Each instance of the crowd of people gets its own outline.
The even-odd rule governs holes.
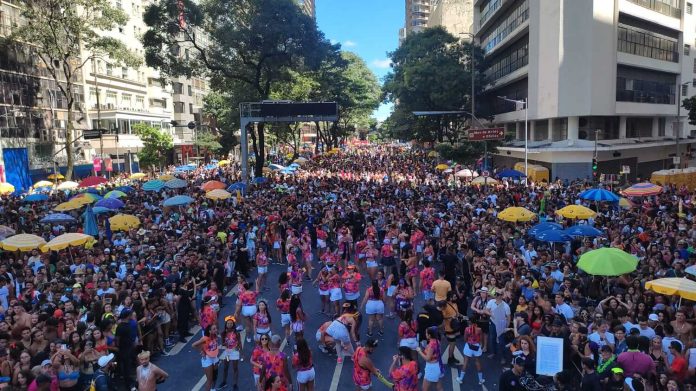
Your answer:
[[[101,232],[93,242],[59,251],[0,252],[0,390],[155,390],[169,375],[149,360],[167,355],[174,343],[188,343],[193,325],[201,327],[202,337],[194,336],[192,347],[200,351],[205,390],[240,389],[239,371],[252,371],[257,390],[313,390],[316,376],[314,361],[328,355],[349,366],[357,390],[370,390],[376,380],[398,391],[441,390],[446,367],[457,368],[460,384],[473,375],[477,384],[498,384],[499,390],[693,390],[696,383],[696,332],[693,302],[645,290],[645,282],[660,277],[690,277],[686,268],[696,263],[696,195],[685,188],[665,187],[661,195],[637,199],[634,208],[580,200],[577,194],[593,184],[583,182],[539,184],[506,181],[494,186],[472,186],[449,172],[434,170],[438,161],[424,152],[388,145],[371,145],[313,157],[292,174],[275,172],[240,188],[240,196],[224,201],[208,200],[200,185],[213,179],[230,185],[241,181],[235,165],[174,173],[188,182],[186,188],[145,191],[141,183],[121,176],[95,191],[102,194],[120,185],[130,186],[121,212],[136,215],[143,224],[133,230],[112,232],[100,216]],[[82,224],[42,224],[40,219],[76,192],[52,191],[48,201],[30,204],[15,196],[0,199],[0,223],[20,233],[34,233],[49,240],[65,232],[82,232]],[[601,236],[553,244],[534,241],[527,231],[540,220],[574,225],[553,212],[570,204],[585,204],[598,213],[584,222],[603,231]],[[576,266],[580,254],[602,247],[616,247],[640,259],[636,272],[610,278],[588,275]],[[563,339],[563,369],[554,376],[536,374],[536,341],[539,336]],[[538,214],[536,221],[510,224],[496,217],[507,206],[522,206]],[[389,367],[375,364],[370,357],[376,348],[394,352]],[[188,195],[194,200],[185,206],[164,208],[161,201],[175,195]],[[328,319],[316,329],[305,330],[308,313],[323,312]],[[320,296],[320,308],[307,308],[302,293]],[[385,333],[397,333],[396,346],[380,345]],[[278,280],[267,278],[271,266],[283,269]],[[231,315],[221,316],[221,305],[235,306]],[[492,363],[499,379],[486,378]],[[78,221],[83,210],[73,212]]]

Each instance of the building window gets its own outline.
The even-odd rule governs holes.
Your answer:
[[[125,108],[130,108],[131,104],[131,100],[132,96],[131,94],[122,94],[121,103],[122,101],[122,107]]]
[[[619,24],[618,29],[618,51],[659,60],[673,62],[678,62],[678,40],[628,25]],[[687,52],[687,44],[683,50]]]
[[[144,96],[136,96],[136,108],[143,109],[144,109]]]
[[[686,44],[684,46],[684,55],[687,56],[689,55],[690,51],[690,45]]]
[[[173,93],[176,94],[182,94],[183,92],[183,84],[178,82],[174,82],[176,83],[173,83]]]
[[[683,96],[687,96],[688,94],[688,85],[682,85],[682,89],[681,94]]]
[[[121,70],[121,75],[123,79],[128,79],[129,73],[128,68],[124,67],[122,67]]]
[[[522,40],[508,48],[492,61],[492,65],[487,69],[486,74],[487,79],[493,81],[501,78],[527,65],[528,63],[528,42]]]
[[[194,114],[194,110],[193,105],[192,103],[189,103],[189,114]]]
[[[622,66],[618,66],[617,72],[616,101],[658,104],[674,104],[676,100],[676,75]]]
[[[529,17],[529,5],[527,0],[522,1],[515,9],[511,11],[505,19],[494,29],[481,38],[481,46],[487,54],[489,52],[499,44],[518,27],[524,23]]]
[[[107,63],[106,66],[106,75],[109,76],[113,76],[113,65],[109,63]]]
[[[692,7],[693,9],[692,3],[687,2],[686,5],[686,13],[690,15],[692,14]]]
[[[184,102],[174,102],[174,113],[175,113],[179,114],[184,113]]]
[[[192,87],[190,84],[186,87],[188,87],[188,96],[192,96],[193,94]]]

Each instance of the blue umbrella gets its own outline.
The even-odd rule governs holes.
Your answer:
[[[92,236],[96,238],[98,236],[99,232],[97,224],[96,217],[92,210],[91,206],[88,206],[86,211],[83,215],[84,220],[83,221],[83,233]]]
[[[34,193],[29,195],[25,197],[23,201],[26,202],[41,202],[46,201],[50,198],[47,195],[43,194]]]
[[[52,189],[52,187],[47,186],[45,187],[39,187],[34,189],[34,192],[42,193],[46,193],[51,191]]]
[[[167,181],[164,185],[164,186],[172,189],[178,189],[187,187],[187,181],[177,178]]]
[[[95,214],[102,214],[112,212],[114,211],[111,209],[99,206],[96,206],[92,208],[92,212]]]
[[[175,171],[191,171],[195,170],[195,166],[187,165],[183,165],[175,168]]]
[[[269,168],[274,171],[279,170],[281,170],[285,168],[284,166],[277,164],[269,164]]]
[[[209,164],[204,167],[207,170],[211,170],[216,169],[218,168],[217,164]]]
[[[542,232],[549,230],[562,230],[563,226],[559,224],[551,222],[545,222],[537,224],[528,230],[528,234],[531,236],[534,236]]]
[[[135,191],[135,188],[134,188],[130,186],[119,186],[115,189],[121,191],[125,193],[130,193]]]
[[[97,201],[94,205],[97,207],[104,207],[110,209],[119,209],[125,206],[124,202],[116,198],[106,198],[108,199],[104,199]]]
[[[579,194],[579,197],[582,199],[598,201],[617,202],[621,199],[619,196],[612,192],[604,189],[589,189]]]
[[[300,168],[300,165],[297,163],[293,163],[289,165],[288,168],[293,168],[295,169]]]
[[[219,161],[217,159],[213,159],[212,158],[211,163],[217,164]]]
[[[257,184],[260,184],[268,182],[268,178],[264,177],[257,177],[253,179],[253,182]]]
[[[75,222],[76,220],[75,218],[67,214],[61,213],[53,213],[46,216],[39,221],[42,223],[64,223]]]
[[[280,174],[288,175],[292,175],[296,174],[296,172],[295,170],[291,170],[287,168],[278,172],[282,173]]]
[[[86,192],[98,195],[100,194],[100,190],[99,190],[96,188],[88,188],[86,191]]]
[[[590,237],[594,237],[603,235],[603,232],[600,230],[591,226],[584,224],[579,224],[574,226],[567,228],[564,232],[572,236]]]
[[[228,187],[227,189],[229,192],[233,192],[237,190],[245,191],[248,185],[242,182],[236,182]]]
[[[163,188],[165,183],[163,181],[159,180],[151,180],[149,181],[144,183],[142,187],[143,191],[159,191]]]
[[[545,230],[533,236],[537,240],[547,242],[567,242],[573,240],[571,236],[566,233],[562,230],[551,229],[549,230]]]
[[[185,205],[190,203],[194,201],[194,199],[188,196],[182,195],[176,195],[178,196],[171,197],[163,201],[163,205],[166,207]]]
[[[519,171],[512,169],[505,169],[496,174],[497,179],[498,178],[508,178],[519,179],[526,176],[525,174]]]

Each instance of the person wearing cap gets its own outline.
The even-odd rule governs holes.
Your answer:
[[[519,391],[523,390],[520,381],[521,376],[524,374],[524,369],[526,364],[526,360],[520,356],[515,356],[512,360],[512,368],[503,372],[500,377],[498,382],[499,386],[498,391]]]
[[[136,369],[136,375],[138,387],[138,391],[156,391],[157,385],[163,383],[169,376],[166,372],[154,364],[150,363],[150,351],[142,351],[137,357],[140,365]]]
[[[93,383],[96,391],[112,391],[115,387],[113,383],[112,376],[113,367],[115,355],[111,352],[110,354],[103,356],[98,359],[98,363],[99,369],[95,371]]]
[[[379,376],[381,375],[380,371],[374,365],[370,357],[379,343],[375,338],[370,338],[366,341],[365,346],[358,346],[352,356],[353,364],[353,380],[358,390],[371,390],[372,386],[371,375]]]

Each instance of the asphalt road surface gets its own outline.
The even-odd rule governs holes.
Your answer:
[[[324,391],[354,391],[355,386],[352,380],[353,363],[347,356],[343,364],[337,364],[336,356],[323,353],[318,349],[314,335],[321,324],[330,319],[320,312],[321,306],[320,299],[316,288],[312,286],[310,281],[304,281],[302,301],[307,318],[305,325],[305,335],[312,351],[314,365],[316,373],[315,390]],[[198,391],[203,389],[205,380],[200,363],[200,354],[192,348],[191,344],[201,337],[200,327],[196,327],[191,331],[195,334],[186,344],[178,343],[173,347],[168,356],[159,357],[153,362],[171,375],[166,382],[158,386],[158,390],[187,390]],[[457,369],[447,366],[443,380],[443,390],[498,390],[497,381],[502,370],[500,362],[496,359],[486,359],[484,353],[483,366],[485,382],[483,386],[479,386],[474,363],[470,361],[464,382],[461,386],[456,380]],[[398,318],[392,319],[385,318],[385,335],[380,337],[375,333],[380,343],[371,357],[375,364],[387,378],[393,355],[397,353],[397,336]],[[277,281],[280,272],[285,270],[285,266],[270,264],[267,285],[271,290],[263,292],[260,296],[268,301],[271,312],[273,333],[284,337],[284,333],[280,326],[280,316],[275,305],[278,295]],[[244,343],[243,354],[244,361],[239,363],[239,391],[255,391],[251,367],[249,360],[253,347],[253,343]],[[230,294],[224,300],[219,317],[219,325],[222,330],[224,317],[234,312],[236,297]],[[360,332],[360,338],[363,343],[367,340],[367,317],[364,316]],[[373,390],[390,390],[379,381],[373,377]],[[285,354],[291,355],[292,343],[283,342]],[[422,298],[418,297],[415,302],[415,314],[423,304]],[[361,296],[368,285],[369,278],[362,278]],[[230,368],[227,390],[231,389],[232,368]],[[217,385],[221,384],[222,369],[221,367]],[[460,338],[458,342],[459,351],[464,346]],[[296,382],[293,389],[297,390]],[[456,356],[461,356],[457,351]]]

